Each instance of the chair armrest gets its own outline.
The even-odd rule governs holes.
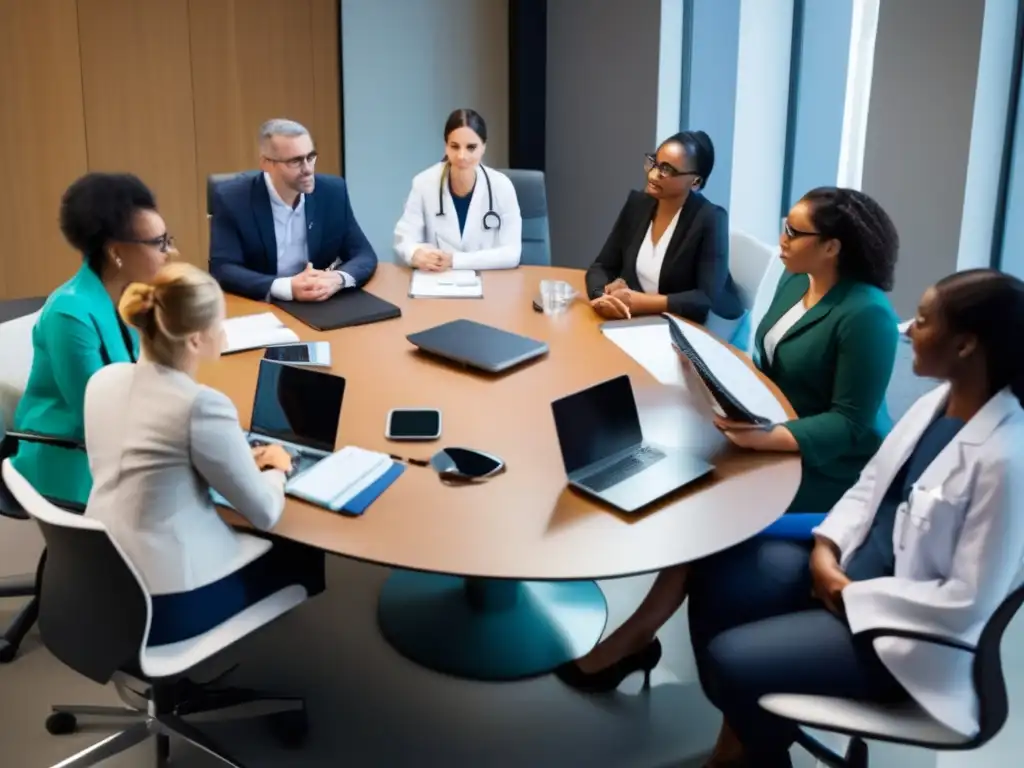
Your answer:
[[[7,431],[4,436],[4,441],[11,441],[12,447],[21,441],[41,444],[74,450],[85,450],[85,444],[79,441],[30,431]]]
[[[976,653],[977,647],[954,638],[945,637],[938,635],[911,630],[890,628],[876,628],[861,632],[856,636],[872,641],[881,637],[893,637],[916,640],[972,653]]]

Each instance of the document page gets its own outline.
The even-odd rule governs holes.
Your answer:
[[[418,270],[414,270],[412,274],[409,295],[415,298],[481,298],[483,294],[482,280],[474,270],[449,270],[442,272],[430,272]]]
[[[285,326],[272,311],[263,313],[230,318],[223,323],[226,338],[223,352],[228,353],[300,341],[296,333]]]

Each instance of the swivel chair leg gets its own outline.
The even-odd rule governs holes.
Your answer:
[[[4,632],[0,640],[0,663],[9,663],[15,658],[22,642],[37,620],[38,614],[38,601],[36,597],[32,597],[28,604],[24,606]]]

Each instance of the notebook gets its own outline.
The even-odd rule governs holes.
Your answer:
[[[300,339],[295,332],[285,326],[283,322],[271,311],[257,314],[230,318],[224,321],[225,345],[222,352],[226,354],[275,345],[296,342]]]
[[[320,331],[327,331],[346,327],[372,323],[399,317],[401,313],[400,308],[393,304],[361,289],[351,289],[338,292],[331,298],[321,302],[305,302],[273,300],[273,304],[314,329]]]
[[[414,298],[483,298],[482,278],[473,270],[449,270],[442,272],[433,272],[414,270],[410,282],[409,297]]]
[[[285,493],[329,510],[353,516],[361,515],[404,471],[406,465],[392,460],[388,455],[351,446],[347,446],[323,459],[312,468],[288,481],[285,486]],[[219,493],[211,488],[211,497],[216,504],[230,508],[234,507]]]

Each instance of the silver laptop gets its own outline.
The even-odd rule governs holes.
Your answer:
[[[708,474],[714,467],[697,457],[679,450],[644,441],[638,412],[629,377],[623,375],[554,401],[551,406],[569,485],[597,498],[625,512],[634,512]]]
[[[261,359],[249,431],[247,438],[251,446],[279,444],[292,456],[292,469],[287,477],[292,478],[307,470],[334,451],[345,386],[345,379],[322,371]]]

